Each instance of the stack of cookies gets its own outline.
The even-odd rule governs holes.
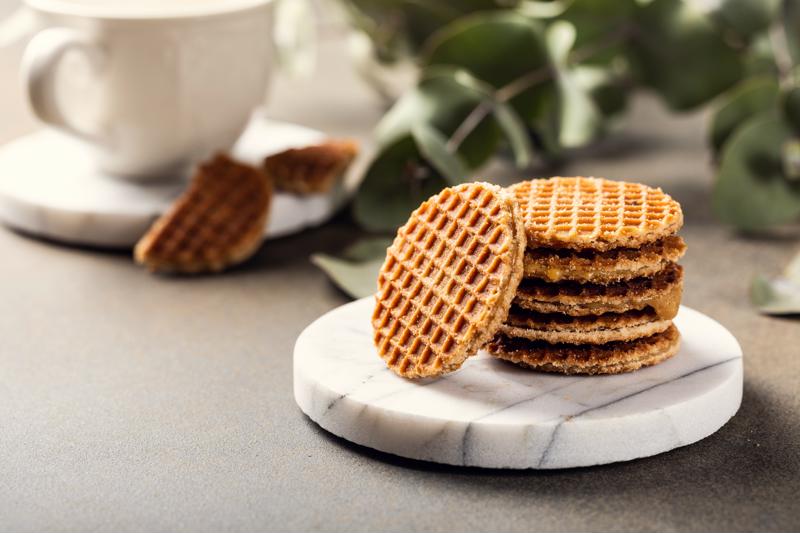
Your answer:
[[[681,206],[660,190],[643,185],[592,178],[553,178],[519,183],[506,190],[480,182],[447,189],[422,204],[398,232],[380,272],[372,323],[378,352],[392,370],[405,377],[435,376],[458,369],[466,358],[485,346],[491,355],[536,370],[572,374],[616,374],[655,364],[677,354],[680,337],[672,322],[679,308],[682,289],[682,268],[675,263],[685,252],[685,244],[676,234],[682,224]]]
[[[507,318],[487,348],[492,355],[533,369],[571,374],[610,374],[630,371],[662,361],[677,353],[680,335],[671,322],[678,310],[682,292],[682,268],[675,262],[685,253],[685,243],[676,233],[683,223],[680,205],[660,190],[638,184],[591,178],[558,178],[517,183],[509,189],[520,207],[527,236],[523,279],[519,286]]]

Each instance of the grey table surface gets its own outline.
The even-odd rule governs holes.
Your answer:
[[[346,216],[323,228],[266,244],[251,262],[224,275],[192,278],[155,278],[134,265],[127,254],[61,246],[0,229],[0,530],[443,530],[798,530],[800,526],[800,321],[759,316],[747,303],[747,285],[756,271],[775,272],[800,245],[796,238],[747,239],[715,223],[708,209],[712,171],[704,140],[705,116],[670,117],[647,97],[638,99],[620,130],[559,172],[633,179],[661,185],[684,204],[687,242],[685,303],[717,319],[737,336],[745,352],[744,400],[740,412],[719,432],[701,442],[656,457],[607,466],[560,471],[500,471],[445,467],[395,458],[352,445],[321,430],[298,410],[292,396],[292,347],[304,326],[346,300],[307,259],[316,250],[335,252],[357,236]],[[324,42],[319,70],[312,80],[277,79],[267,108],[271,116],[365,139],[382,111],[380,103],[347,66],[338,42]],[[35,129],[14,79],[21,47],[0,50],[0,142]]]

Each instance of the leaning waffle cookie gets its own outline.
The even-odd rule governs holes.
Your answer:
[[[517,364],[521,366],[541,371],[571,374],[615,374],[633,371],[645,366],[655,365],[671,357],[677,353],[680,343],[680,336],[675,326],[671,325],[665,331],[646,337],[630,341],[621,341],[602,344],[552,344],[547,342],[508,337],[499,333],[487,346],[487,351],[494,356]]]
[[[330,140],[321,144],[300,148],[290,149],[268,157],[264,160],[264,170],[270,176],[278,190],[302,194],[325,193],[331,190],[334,185],[343,175],[358,153],[358,143],[352,140]]]
[[[483,183],[470,183],[447,189],[425,201],[398,231],[379,274],[375,308],[372,319],[375,345],[388,366],[399,375],[412,378],[434,376],[455,370],[491,338],[505,319],[522,273],[522,258],[525,246],[524,229],[513,199],[498,187]]]
[[[618,247],[637,247],[643,244],[656,241],[674,233],[681,227],[683,220],[680,205],[662,191],[636,183],[620,182],[597,178],[573,177],[557,177],[548,179],[523,181],[512,186],[510,190],[517,200],[524,219],[529,248],[542,247],[606,250]]]
[[[675,234],[655,242],[646,244],[638,248],[615,248],[601,253],[592,249],[576,250],[565,248],[530,248],[526,251],[524,261],[524,275],[552,281],[569,280],[583,282],[606,283],[652,275],[665,268],[669,263],[678,261],[685,252],[686,246],[682,238]]]
[[[662,332],[670,326],[671,320],[660,320],[652,308],[633,310],[622,313],[605,313],[601,315],[592,315],[577,317],[559,314],[546,314],[531,312],[513,306],[506,320],[498,331],[508,337],[517,337],[532,340],[541,340],[553,343],[581,344],[590,343],[600,344],[610,342],[632,340]]]
[[[541,313],[562,313],[573,316],[596,315],[609,312],[623,312],[634,309],[653,308],[659,319],[668,320],[674,318],[678,310],[682,293],[683,271],[682,266],[670,263],[667,267],[652,277],[643,277],[612,283],[607,285],[569,281],[551,283],[535,278],[525,278],[519,286],[514,301],[518,307]]]
[[[260,169],[238,163],[223,155],[219,155],[199,167],[189,187],[176,201],[170,210],[157,220],[137,244],[134,251],[135,260],[152,271],[195,273],[210,271],[220,271],[229,266],[242,262],[255,252],[261,243],[272,196],[272,190],[268,179]]]

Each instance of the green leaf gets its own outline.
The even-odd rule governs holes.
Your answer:
[[[434,128],[449,137],[472,111],[486,98],[486,94],[469,83],[465,73],[459,74],[459,70],[438,68],[425,73],[418,86],[405,94],[382,119],[375,132],[380,146],[386,146],[401,138],[409,136],[416,125],[423,124]],[[486,117],[464,140],[459,148],[459,153],[469,168],[477,168],[493,155],[500,138],[500,130],[493,117]]]
[[[788,280],[780,278],[776,279],[769,279],[760,275],[753,279],[751,287],[751,302],[757,307],[759,311],[765,314],[776,315],[783,315],[800,314],[800,284],[789,282]]]
[[[499,125],[511,147],[515,157],[515,163],[518,168],[525,168],[531,164],[533,157],[533,146],[532,148],[530,137],[523,121],[515,111],[508,105],[504,103],[494,102],[494,115]]]
[[[785,269],[783,275],[772,279],[759,275],[753,281],[751,287],[751,300],[761,313],[779,315],[800,315],[800,254],[797,254],[790,262]]]
[[[412,137],[408,135],[383,148],[369,167],[354,200],[353,208],[354,216],[361,226],[372,231],[392,231],[405,222],[411,212],[419,206],[423,201],[447,186],[447,182],[433,172],[421,156]]]
[[[517,12],[528,17],[539,18],[552,18],[562,15],[574,2],[574,0],[522,0],[516,7]]]
[[[496,101],[494,97],[494,87],[476,78],[466,70],[458,68],[445,66],[434,66],[427,69],[427,75],[440,76],[449,75],[457,82],[483,95],[483,102],[491,107],[496,122],[509,143],[515,156],[515,161],[519,169],[528,166],[533,158],[533,150],[527,130],[524,122],[509,104]]]
[[[709,19],[688,2],[681,0],[654,0],[638,11],[637,28],[628,52],[638,78],[644,85],[657,91],[671,108],[677,110],[688,110],[705,103],[731,86],[741,78],[743,69],[741,56],[726,43],[722,34]]]
[[[782,156],[782,164],[783,173],[786,179],[794,183],[800,183],[800,139],[793,138],[784,142],[781,148]]]
[[[783,4],[782,17],[783,27],[786,35],[789,52],[795,64],[800,63],[800,3],[796,0],[784,0]]]
[[[800,253],[798,253],[789,263],[784,270],[784,277],[797,284],[800,284]]]
[[[778,76],[778,72],[774,57],[773,44],[768,33],[764,33],[756,36],[749,42],[747,48],[741,52],[744,69],[744,77],[768,76],[774,78]]]
[[[625,44],[625,38],[633,24],[634,16],[639,8],[635,0],[579,0],[571,2],[559,19],[570,22],[576,29],[576,38],[573,48],[577,50],[592,50],[581,63],[608,67],[614,62],[619,62],[622,57]]]
[[[616,115],[625,109],[627,105],[628,90],[624,85],[624,73],[617,69],[592,65],[579,65],[572,68],[572,73],[575,83],[591,96],[600,113],[606,117],[610,117]]]
[[[741,37],[748,39],[767,29],[772,21],[776,18],[780,9],[781,0],[723,0],[713,14],[714,18]]]
[[[444,135],[433,127],[423,123],[418,123],[412,129],[412,135],[421,154],[450,184],[455,185],[465,182],[469,177],[470,172],[456,153],[452,153],[447,144],[447,140]]]
[[[794,86],[786,89],[781,96],[781,106],[783,115],[795,132],[800,133],[800,87]]]
[[[736,129],[740,125],[752,116],[774,108],[778,92],[776,80],[766,77],[747,79],[725,94],[713,117],[710,132],[710,143],[715,153],[719,152],[725,143]]]
[[[418,53],[431,34],[450,21],[468,13],[497,7],[495,0],[343,0],[342,3],[354,24],[371,36],[373,41],[383,57],[391,61],[405,55]]]
[[[494,10],[475,14],[460,18],[445,26],[431,37],[423,57],[423,65],[449,65],[465,69],[477,78],[498,89],[524,76],[537,72],[542,75],[541,81],[534,86],[525,90],[510,100],[510,104],[529,123],[546,114],[547,92],[553,88],[548,79],[547,72],[549,62],[543,39],[543,26],[537,21],[510,11]]]
[[[757,230],[791,221],[800,216],[800,189],[789,182],[783,174],[782,159],[782,145],[791,136],[789,128],[776,111],[772,110],[752,117],[737,129],[723,149],[721,164],[712,198],[714,211],[724,221],[744,230]]]
[[[311,261],[325,272],[334,284],[353,298],[359,298],[373,294],[376,289],[376,281],[378,273],[384,261],[387,247],[391,244],[392,240],[387,238],[373,238],[360,241],[345,250],[340,258],[320,253],[311,255]]]
[[[558,91],[558,140],[560,145],[567,148],[582,146],[594,138],[601,127],[602,117],[590,94],[578,84],[568,64],[569,54],[575,41],[576,33],[575,26],[566,21],[557,21],[548,28],[546,39],[552,62],[555,68]]]

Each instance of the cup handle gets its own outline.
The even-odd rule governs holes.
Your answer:
[[[99,132],[84,131],[74,126],[64,112],[59,102],[56,87],[56,78],[57,66],[69,51],[76,50],[84,54],[92,69],[98,73],[103,69],[105,61],[105,53],[99,44],[77,31],[69,28],[49,28],[41,31],[31,39],[23,55],[21,67],[23,83],[27,93],[31,109],[40,120],[72,135],[95,144],[108,144]]]

